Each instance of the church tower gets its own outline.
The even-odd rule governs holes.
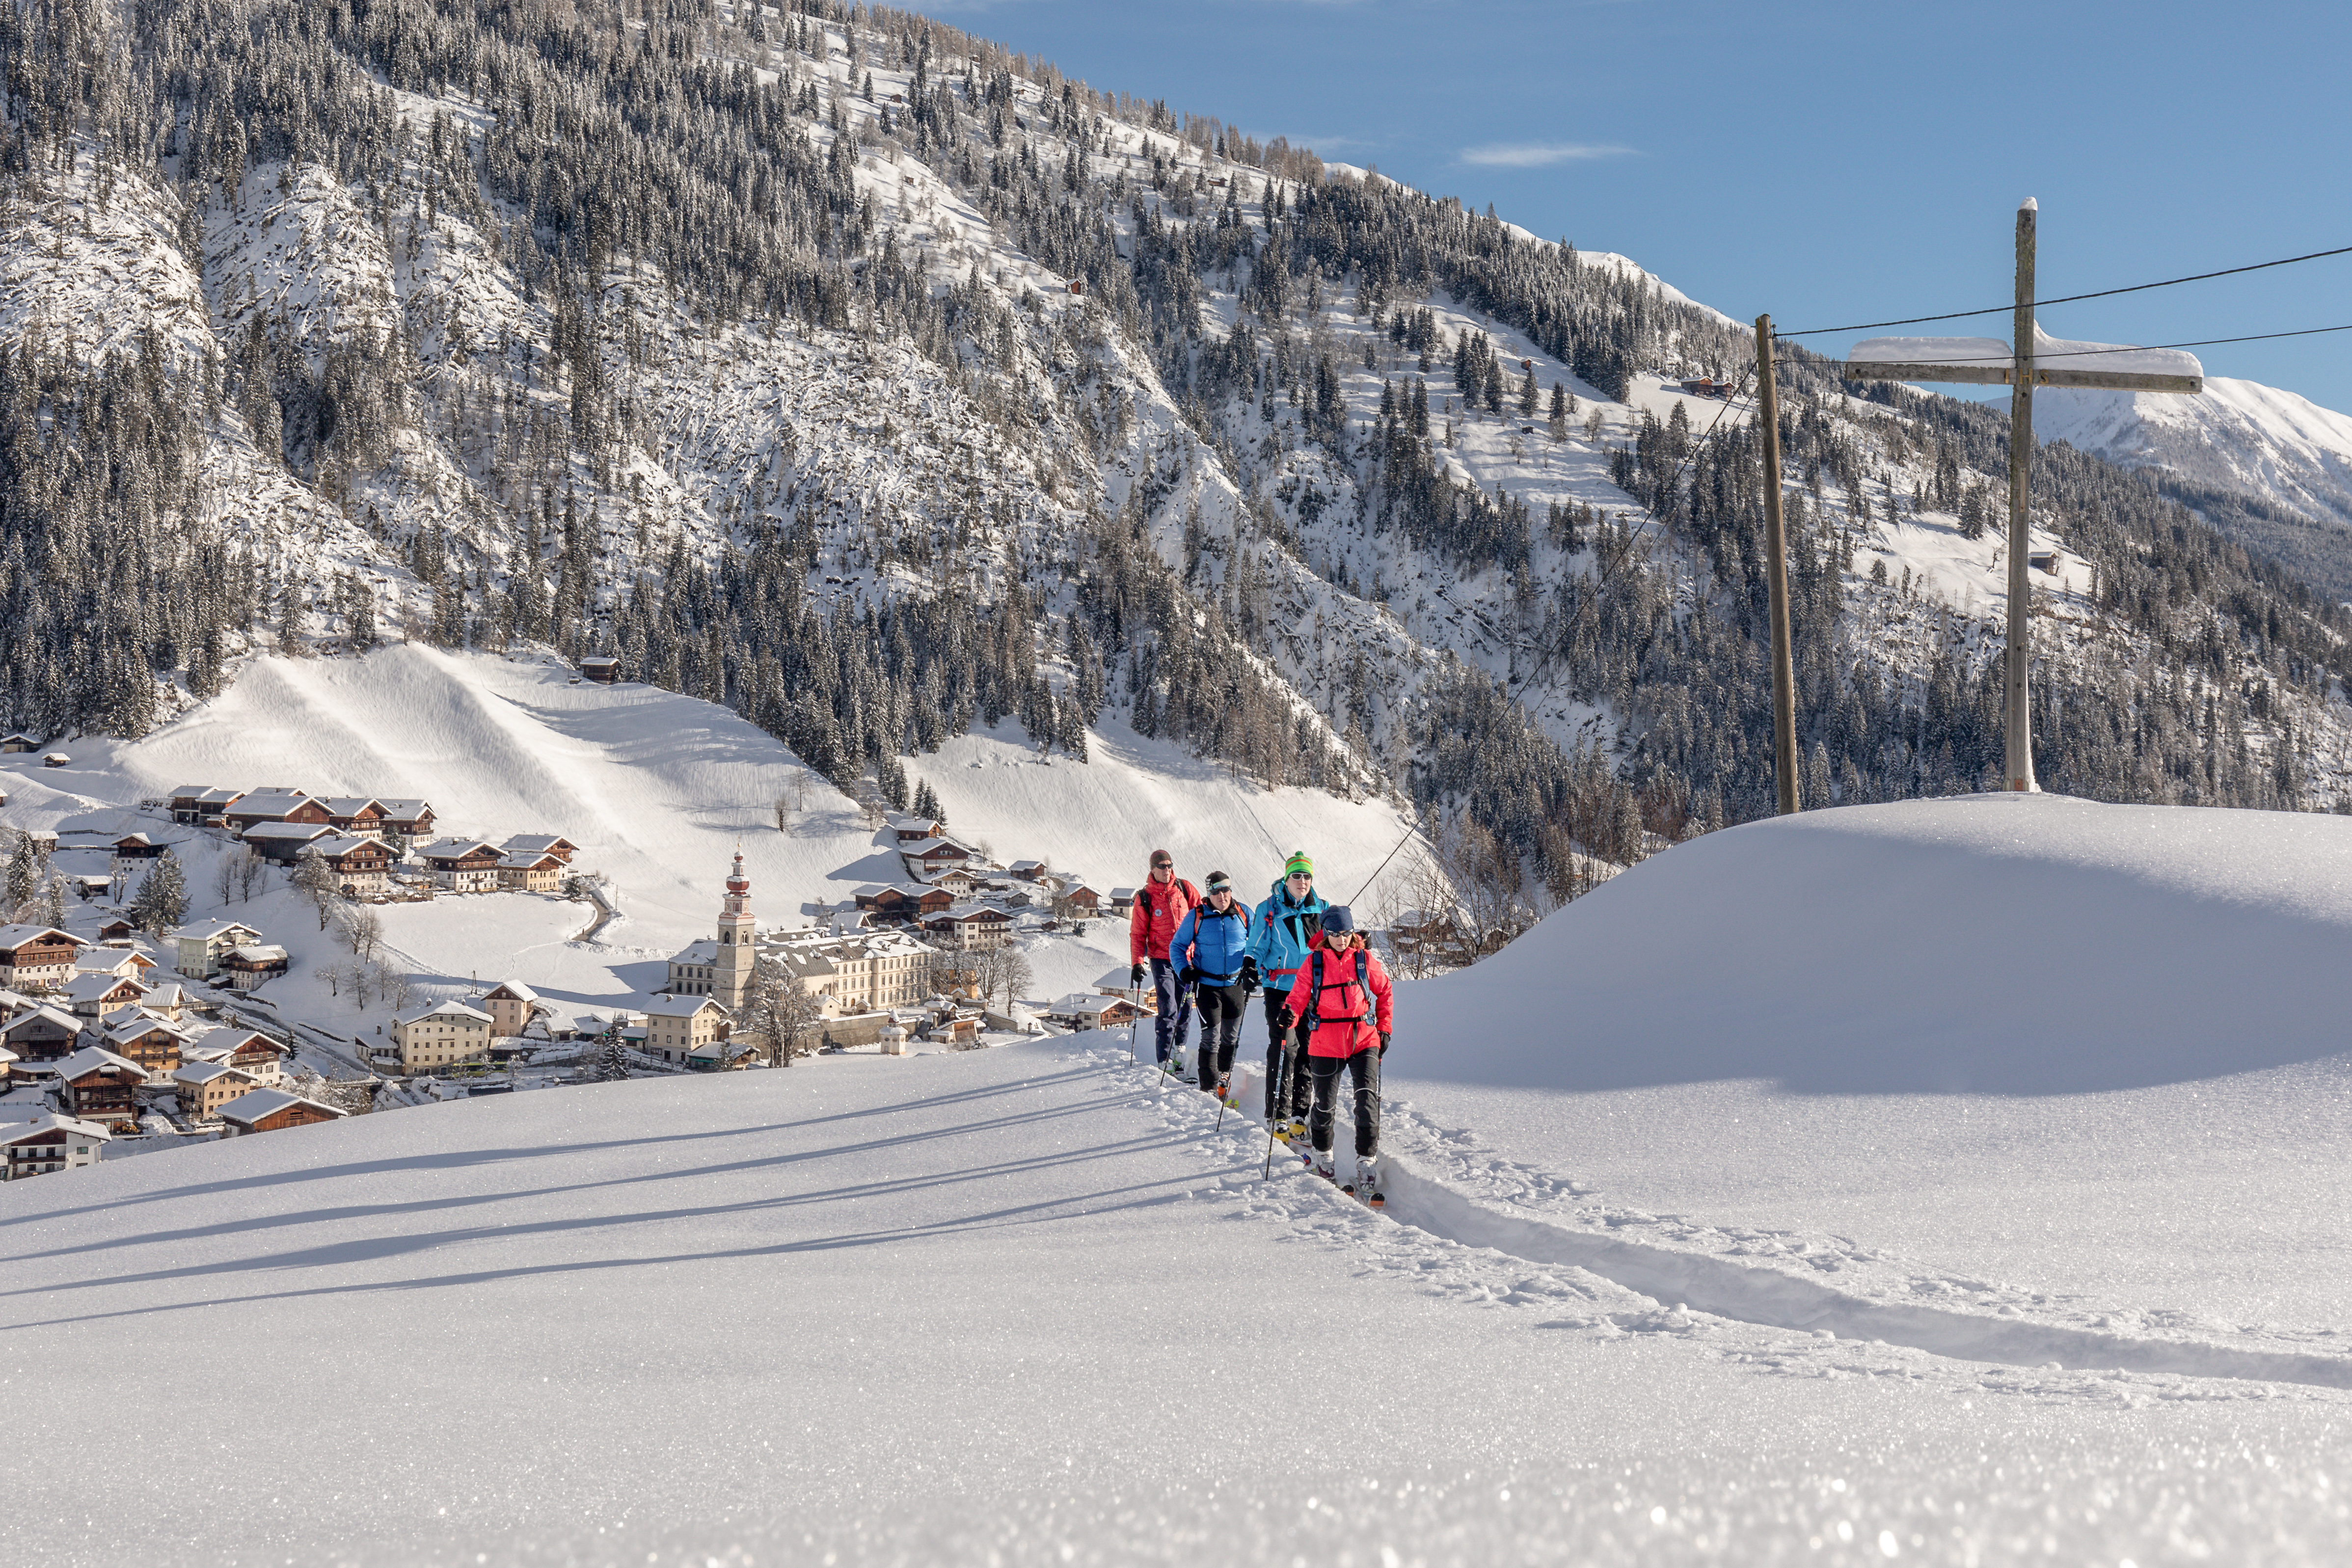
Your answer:
[[[754,921],[749,905],[750,884],[740,850],[734,856],[717,930],[717,945],[710,994],[731,1010],[741,1007],[756,961]]]

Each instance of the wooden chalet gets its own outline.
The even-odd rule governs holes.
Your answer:
[[[11,754],[26,753],[37,751],[42,742],[39,738],[19,731],[0,735],[0,754]]]
[[[447,890],[461,893],[496,890],[499,885],[499,868],[504,853],[486,841],[476,839],[447,839],[424,847],[415,852],[435,882]]]
[[[381,896],[390,890],[390,873],[395,853],[378,837],[341,831],[315,840],[304,847],[302,853],[319,855],[338,878],[341,893],[347,898],[366,898]]]
[[[58,1062],[72,1055],[79,1047],[79,1037],[89,1021],[59,1007],[47,1005],[18,1012],[0,1025],[0,1046],[13,1053],[21,1063]]]
[[[567,867],[580,848],[573,842],[559,835],[520,834],[509,837],[499,847],[508,854],[551,855]]]
[[[236,947],[259,943],[263,939],[261,931],[239,922],[215,919],[180,926],[171,933],[175,952],[175,969],[181,973],[203,981],[217,972],[223,959]]]
[[[420,799],[379,797],[376,804],[383,809],[380,830],[385,837],[404,844],[428,837],[435,832],[436,815],[428,803]]]
[[[328,825],[339,833],[360,835],[381,833],[384,816],[383,805],[372,797],[329,797],[323,802],[328,813]]]
[[[134,937],[139,928],[128,919],[118,917],[103,922],[98,929],[98,939],[100,944],[106,944],[128,941]]]
[[[65,983],[72,974],[75,958],[85,943],[67,931],[55,927],[21,923],[0,926],[0,986],[22,992],[42,989]]]
[[[150,988],[135,976],[100,972],[79,973],[55,993],[55,1000],[75,1015],[87,1018],[100,1018],[117,1008],[137,1005],[147,995]]]
[[[1074,883],[1063,889],[1057,897],[1059,901],[1069,905],[1072,914],[1091,919],[1100,913],[1101,898],[1096,889],[1084,883]]]
[[[501,889],[547,893],[556,892],[561,889],[566,870],[565,862],[552,853],[508,852],[497,862],[498,885]]]
[[[291,866],[311,845],[338,837],[331,828],[321,823],[263,822],[245,830],[242,837],[251,849],[275,864]]]
[[[1013,918],[1003,909],[985,904],[959,907],[923,921],[923,928],[938,944],[961,950],[971,950],[1003,947],[1010,940]]]
[[[256,1031],[226,1026],[215,1027],[185,1042],[182,1048],[183,1060],[213,1063],[232,1067],[262,1085],[274,1085],[281,1080],[288,1047]]]
[[[889,819],[895,840],[901,844],[912,844],[936,837],[940,824],[932,819],[901,816],[895,816]]]
[[[242,800],[243,791],[200,784],[188,784],[173,789],[167,800],[173,820],[184,826],[221,826],[227,810]]]
[[[900,852],[910,868],[919,874],[929,875],[954,866],[961,866],[974,858],[972,851],[950,839],[935,836],[917,842],[902,844]]]
[[[327,807],[323,802],[297,791],[266,790],[247,794],[223,813],[223,824],[231,831],[241,836],[264,824],[295,824],[314,826],[324,828],[330,826]]]
[[[82,1049],[58,1065],[58,1072],[66,1110],[76,1118],[118,1131],[136,1130],[140,1113],[135,1092],[147,1081],[146,1071],[137,1064],[106,1049],[93,1047]]]
[[[286,1130],[344,1118],[345,1112],[279,1089],[257,1088],[220,1106],[217,1114],[232,1136]]]
[[[167,1021],[137,1009],[107,1023],[100,1041],[105,1050],[137,1064],[151,1079],[166,1079],[182,1065],[185,1034]]]
[[[595,683],[611,685],[617,682],[620,660],[614,656],[588,656],[581,658],[577,666],[580,675],[586,679]]]
[[[168,845],[155,841],[143,832],[137,832],[117,838],[111,844],[111,859],[115,868],[121,869],[161,858]]]
[[[222,960],[221,970],[233,988],[241,993],[251,992],[289,972],[291,961],[285,948],[272,944],[248,944],[233,949]]]

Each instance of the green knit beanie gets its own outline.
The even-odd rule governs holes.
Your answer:
[[[1303,849],[1293,853],[1285,863],[1285,878],[1303,873],[1311,879],[1314,874],[1313,861]]]

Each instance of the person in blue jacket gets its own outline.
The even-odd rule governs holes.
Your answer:
[[[1306,1032],[1296,1020],[1286,1026],[1278,1016],[1308,951],[1309,939],[1319,931],[1328,902],[1314,890],[1314,865],[1306,852],[1299,849],[1287,858],[1283,875],[1255,911],[1244,979],[1244,989],[1264,985],[1268,1038],[1266,1110],[1269,1128],[1283,1133],[1302,1135],[1309,1100]]]
[[[1178,984],[1195,993],[1202,1027],[1197,1081],[1202,1089],[1229,1100],[1230,1073],[1239,1042],[1240,1024],[1248,994],[1244,982],[1249,939],[1249,908],[1234,899],[1231,880],[1223,871],[1213,871],[1207,879],[1204,902],[1189,910],[1170,941],[1169,956],[1178,966]]]

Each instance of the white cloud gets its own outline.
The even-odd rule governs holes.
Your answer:
[[[1622,146],[1572,143],[1491,143],[1462,150],[1458,162],[1474,165],[1520,168],[1542,167],[1562,163],[1590,161],[1633,154],[1633,149]]]

